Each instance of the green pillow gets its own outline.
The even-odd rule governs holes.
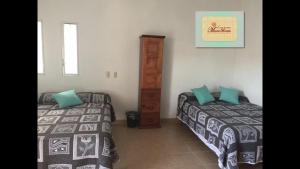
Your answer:
[[[230,88],[226,88],[221,86],[220,88],[220,92],[221,92],[219,100],[221,100],[231,103],[235,104],[239,104],[239,91],[235,89]]]
[[[205,85],[200,88],[196,88],[192,89],[193,94],[195,95],[199,103],[202,105],[209,102],[214,101],[215,99],[211,94],[206,86]]]
[[[57,93],[52,95],[53,99],[58,103],[59,107],[59,108],[63,108],[67,107],[72,106],[83,104],[83,102],[81,100],[76,94],[74,90],[67,90],[69,91],[60,92],[62,93]]]

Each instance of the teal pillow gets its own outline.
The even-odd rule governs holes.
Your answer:
[[[220,94],[221,92],[219,100],[225,101],[231,103],[235,104],[239,104],[239,91],[235,89],[230,88],[226,88],[221,86],[220,89]]]
[[[205,85],[200,88],[196,88],[192,89],[193,94],[195,95],[199,103],[202,105],[209,102],[214,101],[215,99],[211,94],[206,86]]]
[[[76,94],[74,90],[67,90],[69,91],[60,92],[62,93],[57,93],[52,95],[53,99],[58,103],[59,107],[59,108],[63,108],[67,107],[72,106],[83,104],[83,102],[81,100]]]

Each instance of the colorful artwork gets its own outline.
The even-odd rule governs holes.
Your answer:
[[[202,11],[200,12],[196,12],[196,18],[195,27],[196,29],[195,33],[196,37],[196,47],[244,47],[244,11]]]

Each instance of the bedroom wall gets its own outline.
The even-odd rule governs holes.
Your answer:
[[[144,34],[166,35],[163,68],[162,100],[161,114],[162,118],[174,118],[176,114],[177,98],[180,93],[205,84],[214,91],[220,85],[242,89],[251,101],[261,105],[262,89],[261,68],[262,64],[261,33],[261,0],[229,0],[225,1],[215,0],[114,0],[107,1],[102,0],[38,0],[38,19],[43,22],[45,75],[38,75],[38,93],[49,91],[59,91],[73,88],[79,91],[102,91],[107,92],[111,95],[118,119],[125,119],[125,110],[136,110],[138,97],[139,53],[139,35]],[[246,14],[246,27],[245,48],[194,48],[194,20],[195,12],[200,10],[244,10]],[[65,21],[78,23],[78,40],[79,76],[62,76],[62,25]],[[105,72],[111,71],[111,77],[106,79]],[[118,77],[114,79],[112,75],[114,71],[118,72]]]
[[[233,81],[236,82],[231,86],[241,89],[245,94],[245,95],[249,97],[250,101],[260,105],[262,105],[262,44],[262,1],[256,1],[253,3],[247,0],[242,2],[242,7],[247,15],[244,16],[246,21],[245,26],[245,33],[246,41],[245,48],[241,49],[237,49],[236,59],[235,66]]]

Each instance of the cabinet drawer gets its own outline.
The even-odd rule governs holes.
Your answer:
[[[142,102],[144,100],[153,100],[153,101],[155,100],[160,101],[160,96],[161,94],[160,89],[145,90],[145,89],[141,91]]]
[[[142,113],[141,115],[140,122],[140,126],[143,127],[159,126],[160,124],[160,120],[159,113],[155,112],[157,113]]]
[[[160,110],[160,105],[159,101],[153,100],[155,101],[147,100],[142,100],[141,104],[141,108],[142,112],[159,112]]]

